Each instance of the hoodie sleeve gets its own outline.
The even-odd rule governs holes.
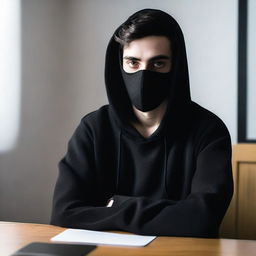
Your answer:
[[[98,195],[93,157],[93,141],[90,135],[86,130],[82,122],[70,141],[67,155],[59,164],[60,171],[54,192],[53,205],[51,224],[68,227],[98,230],[122,230],[134,233],[146,235],[171,236],[217,237],[219,226],[228,206],[232,196],[233,188],[231,166],[230,160],[231,156],[230,138],[228,134],[209,139],[211,136],[208,134],[207,142],[204,142],[197,156],[196,165],[196,170],[192,181],[191,192],[186,199],[178,201],[166,200],[155,200],[145,197],[133,197],[118,195],[114,195],[114,203],[112,207],[105,207],[108,198],[103,195]]]
[[[94,151],[94,146],[90,130],[83,118],[70,140],[68,146],[67,154],[65,156],[59,163],[59,173],[54,191],[51,220],[51,224],[65,227],[95,229],[100,230],[102,229],[113,228],[113,224],[115,216],[119,212],[115,209],[105,207],[107,200],[107,195],[101,195],[97,186],[97,176],[95,168]]]

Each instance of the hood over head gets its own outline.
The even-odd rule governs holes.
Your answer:
[[[114,112],[116,117],[120,124],[127,125],[136,118],[133,111],[131,102],[125,86],[122,74],[122,67],[120,64],[120,52],[122,48],[121,44],[116,39],[120,30],[121,26],[125,25],[126,26],[133,23],[136,17],[141,14],[149,14],[153,13],[155,17],[155,22],[159,29],[155,30],[151,30],[150,27],[144,29],[143,33],[140,33],[136,39],[142,38],[146,36],[167,36],[161,30],[162,27],[168,31],[168,37],[171,42],[172,61],[171,76],[173,87],[168,96],[168,107],[164,118],[165,120],[170,113],[180,113],[184,111],[189,102],[191,102],[189,84],[189,79],[185,46],[183,34],[180,27],[173,17],[166,13],[160,10],[148,9],[144,9],[137,12],[132,15],[120,26],[116,30],[114,34],[111,38],[107,48],[105,63],[105,81],[108,99],[111,107]]]

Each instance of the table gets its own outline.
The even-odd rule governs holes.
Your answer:
[[[194,238],[172,237],[158,237],[146,247],[124,247],[104,246],[100,246],[89,254],[91,256],[116,256],[114,255],[123,256],[141,256],[148,255],[152,256],[156,255],[161,256],[239,256],[251,256],[256,255],[256,240],[243,240],[221,239],[208,239]],[[49,242],[50,238],[65,230],[65,228],[50,225],[26,223],[8,222],[0,222],[0,256],[7,256],[16,251],[20,248],[31,242]]]

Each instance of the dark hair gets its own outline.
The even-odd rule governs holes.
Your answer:
[[[128,44],[132,41],[138,39],[148,36],[167,36],[170,40],[170,28],[169,24],[167,24],[166,20],[167,16],[170,18],[168,14],[164,12],[159,10],[150,9],[147,9],[137,12],[128,18],[117,30],[114,37],[116,42],[120,43],[121,46]]]

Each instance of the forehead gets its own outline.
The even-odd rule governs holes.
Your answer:
[[[170,41],[167,37],[163,36],[149,36],[131,41],[130,43],[125,45],[123,49],[123,56],[129,56],[139,58],[150,58],[158,55],[162,55],[171,56],[171,45]]]

